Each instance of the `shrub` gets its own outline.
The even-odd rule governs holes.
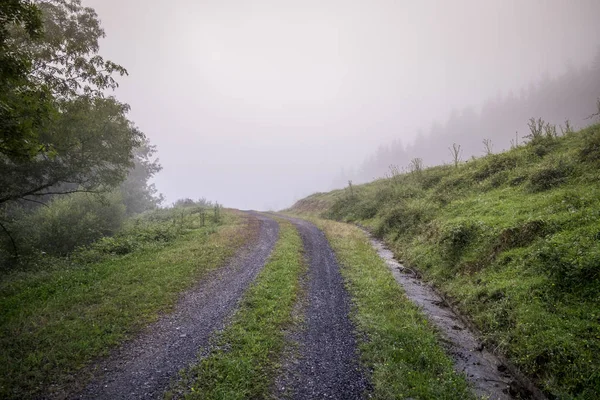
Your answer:
[[[574,231],[564,231],[555,235],[537,248],[533,256],[539,261],[538,265],[553,281],[557,287],[571,290],[587,286],[596,286],[600,280],[600,230],[596,226],[596,230],[585,228]]]
[[[352,214],[354,207],[358,201],[358,197],[354,196],[340,196],[332,205],[325,215],[328,218],[339,220],[344,219],[342,218],[348,219],[349,214]]]
[[[380,223],[376,228],[376,235],[383,236],[391,232],[395,232],[401,234],[415,231],[421,224],[425,224],[433,219],[435,210],[431,204],[423,201],[411,200],[413,201],[404,201],[384,210]]]
[[[446,225],[442,229],[441,236],[439,242],[444,248],[444,251],[449,258],[450,261],[456,261],[468,246],[477,236],[479,229],[478,223],[468,220],[463,220]]]
[[[420,182],[423,189],[427,190],[434,187],[438,185],[442,179],[451,174],[451,170],[443,166],[437,166],[439,167],[434,167],[427,170],[423,175]]]
[[[517,166],[518,160],[516,156],[512,154],[498,154],[488,156],[482,159],[479,168],[475,171],[474,176],[475,180],[481,181],[501,172],[511,170]]]
[[[24,251],[34,253],[39,251],[54,255],[66,255],[78,247],[87,245],[104,236],[110,236],[117,232],[121,227],[125,217],[125,208],[118,194],[112,194],[101,197],[80,193],[74,194],[55,199],[49,203],[47,207],[40,207],[30,214],[17,221],[15,235],[19,245]]]
[[[547,165],[539,169],[532,174],[529,179],[529,189],[533,192],[538,192],[547,190],[557,186],[565,182],[568,176],[572,173],[573,169],[572,165],[567,162],[563,159],[560,159],[555,165]]]
[[[596,125],[583,132],[584,138],[583,143],[583,147],[579,150],[579,156],[580,160],[586,162],[591,162],[595,163],[600,164],[600,125]]]
[[[496,188],[501,186],[507,182],[509,177],[509,171],[502,171],[496,174],[495,174],[489,178],[489,184],[492,188]]]
[[[534,219],[503,230],[499,234],[493,247],[492,254],[496,255],[501,252],[514,248],[528,246],[536,239],[545,235],[551,230],[546,221],[538,219]]]

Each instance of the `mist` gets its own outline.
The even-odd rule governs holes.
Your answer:
[[[520,91],[533,84],[591,64],[600,44],[599,2],[595,0],[561,1],[376,1],[287,2],[283,1],[213,1],[83,0],[97,11],[107,35],[101,44],[103,55],[127,68],[130,76],[121,80],[117,96],[132,106],[131,117],[157,148],[163,170],[154,181],[169,203],[182,197],[204,197],[234,208],[277,209],[287,207],[300,197],[335,186],[340,170],[358,167],[381,146],[398,139],[407,144],[414,143],[419,129],[429,129],[434,121],[446,122],[454,109],[480,108],[490,99]]]

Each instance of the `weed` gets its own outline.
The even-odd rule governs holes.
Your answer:
[[[492,139],[483,139],[482,144],[483,142],[484,150],[484,154],[488,156],[492,154],[493,154],[493,144],[491,140]]]
[[[451,154],[453,163],[455,167],[458,167],[462,157],[462,153],[461,146],[456,144],[457,143],[453,143],[452,147],[448,148]]]
[[[409,166],[409,170],[410,172],[418,175],[422,172],[424,164],[422,158],[413,158],[410,162]]]

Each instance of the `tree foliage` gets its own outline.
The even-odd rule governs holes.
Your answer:
[[[145,136],[124,116],[129,107],[111,98],[92,98],[83,96],[75,100],[63,102],[61,111],[53,124],[43,134],[44,140],[52,144],[34,158],[19,162],[4,158],[0,160],[0,203],[35,196],[78,191],[96,191],[116,186],[126,177],[128,170],[134,166],[132,154],[134,149],[142,144]]]
[[[150,144],[149,139],[143,139],[140,145],[134,149],[134,166],[130,171],[125,181],[122,183],[120,188],[125,206],[128,214],[140,213],[147,210],[155,208],[163,201],[163,196],[158,193],[154,185],[148,181],[163,168],[154,156],[156,153],[156,146]]]
[[[32,200],[34,196],[81,191],[96,191],[118,186],[134,166],[133,150],[141,146],[146,137],[127,118],[128,106],[111,97],[105,98],[104,91],[118,87],[114,75],[125,75],[127,70],[114,62],[103,59],[99,54],[99,40],[104,34],[95,10],[81,5],[81,0],[39,0],[35,3],[22,0],[11,0],[2,4],[0,14],[1,78],[0,112],[0,204],[17,199]]]
[[[42,12],[44,28],[44,41],[17,40],[18,45],[28,47],[34,61],[32,66],[31,77],[38,85],[45,85],[49,87],[55,97],[64,98],[73,98],[81,94],[102,96],[104,90],[117,88],[118,84],[113,75],[117,74],[121,76],[127,74],[125,68],[99,55],[99,40],[105,36],[96,12],[91,8],[82,6],[80,0],[38,0],[38,6]]]
[[[126,210],[131,214],[154,207],[162,200],[148,180],[162,168],[154,156],[156,149],[145,136],[127,117],[129,106],[105,94],[119,86],[116,77],[128,74],[123,67],[99,55],[99,40],[105,35],[95,10],[82,5],[81,0],[1,0],[0,5],[0,228],[7,243],[1,243],[5,254],[13,253],[5,261],[19,260],[19,248],[26,252],[27,248],[65,254],[77,246],[87,244],[101,236],[113,233]],[[58,199],[52,198],[57,194],[69,194],[78,192],[110,193],[112,206],[108,207],[97,197],[68,196]],[[103,222],[114,222],[109,229],[101,229]],[[32,224],[40,229],[28,230]],[[37,203],[46,204],[42,209]]]
[[[49,100],[49,92],[45,86],[37,86],[29,79],[34,60],[26,48],[15,44],[17,30],[22,41],[26,40],[32,43],[40,38],[42,34],[42,18],[40,10],[30,1],[8,0],[0,3],[0,154],[6,157],[19,158],[29,155],[33,155],[32,150],[35,146],[34,139],[43,121],[51,115],[51,104]]]

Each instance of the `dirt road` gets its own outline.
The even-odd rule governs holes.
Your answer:
[[[278,238],[278,223],[270,218],[254,213],[249,213],[258,225],[258,237],[238,253],[229,264],[203,278],[196,287],[183,295],[175,311],[148,327],[142,335],[126,344],[97,366],[98,376],[83,392],[72,397],[78,399],[139,399],[160,398],[172,379],[176,378],[178,371],[196,360],[199,352],[208,347],[210,338],[215,331],[221,330],[246,289],[264,265]]]
[[[349,318],[351,304],[349,296],[345,289],[335,256],[324,234],[310,222],[294,218],[284,217],[292,222],[298,229],[303,241],[306,259],[309,266],[305,312],[305,328],[298,334],[299,353],[295,362],[286,364],[277,385],[286,387],[289,397],[296,399],[362,399],[368,387],[368,381],[359,364],[353,325]]]

